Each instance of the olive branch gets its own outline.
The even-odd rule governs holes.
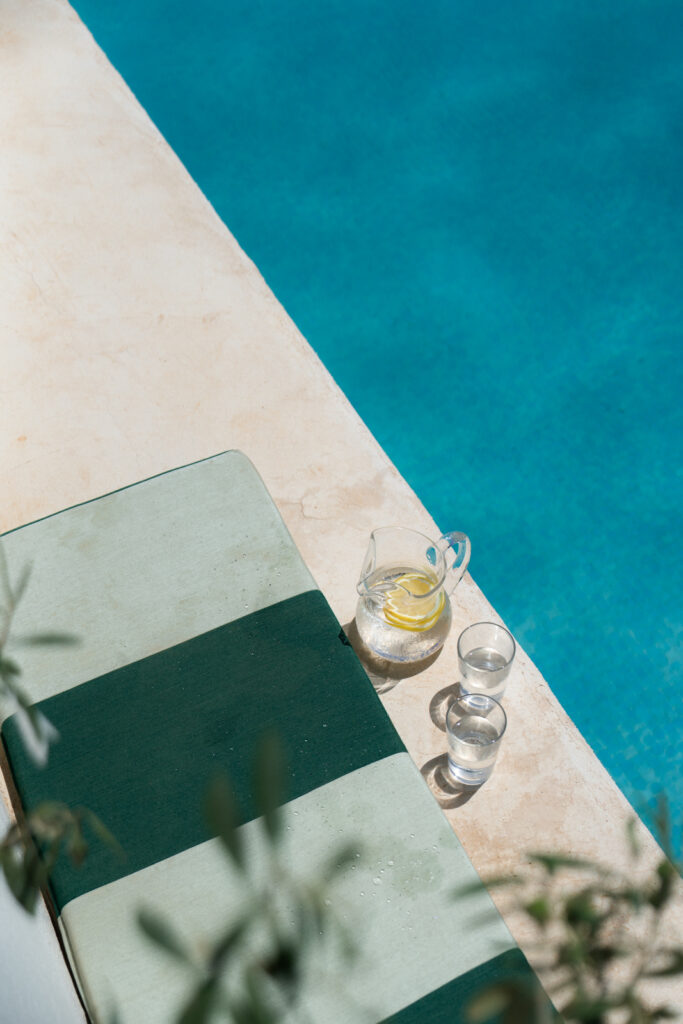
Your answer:
[[[0,868],[10,891],[21,906],[30,913],[34,911],[40,891],[45,888],[60,856],[66,853],[76,868],[82,864],[89,851],[88,832],[107,845],[120,857],[125,856],[116,839],[97,816],[85,807],[70,808],[67,804],[57,801],[44,801],[11,823],[0,842]],[[0,544],[0,698],[14,714],[27,753],[37,764],[44,766],[47,762],[50,745],[58,739],[57,730],[34,705],[20,682],[21,669],[17,661],[6,653],[16,611],[29,583],[31,566],[24,567],[16,584],[12,584],[3,548]],[[70,633],[46,632],[12,637],[13,647],[62,647],[77,644],[79,639]]]

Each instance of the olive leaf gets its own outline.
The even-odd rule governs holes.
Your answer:
[[[262,737],[257,752],[254,771],[254,793],[257,807],[262,815],[264,827],[271,840],[275,843],[281,835],[282,817],[280,813],[280,806],[284,797],[284,790],[286,771],[284,751],[279,737],[272,731]]]
[[[658,945],[658,922],[674,895],[678,871],[671,854],[671,825],[667,800],[658,799],[656,819],[660,841],[666,854],[647,878],[632,877],[609,866],[554,852],[529,854],[529,871],[513,879],[493,878],[488,884],[518,886],[517,907],[536,925],[547,966],[547,975],[566,1023],[607,1024],[617,1010],[626,1024],[641,1024],[678,1017],[669,1006],[649,1007],[641,983],[647,978],[683,976],[683,949]],[[498,986],[481,994],[468,1005],[468,1021],[482,1021],[497,1014],[504,1021],[539,1024],[548,1011],[539,1004],[534,1011],[515,1004],[511,988]],[[632,863],[640,856],[635,820],[631,819],[626,826],[626,840]],[[583,884],[577,889],[575,872],[579,871]],[[631,927],[635,915],[639,917],[639,928]],[[612,968],[619,960],[621,973],[616,974]]]
[[[123,851],[114,837],[91,811],[82,807],[72,808],[60,801],[44,801],[18,821],[11,824],[0,841],[0,865],[10,890],[20,904],[31,914],[35,908],[39,893],[47,884],[60,856],[65,853],[76,867],[80,868],[90,849],[83,826],[92,827],[94,821],[98,823],[100,840],[107,844],[118,857],[123,856]]]
[[[37,633],[26,636],[15,636],[13,642],[15,646],[24,647],[34,647],[75,646],[80,643],[80,638],[73,634],[53,631],[49,632]]]
[[[240,815],[236,797],[231,782],[223,772],[214,776],[206,790],[203,805],[205,818],[213,834],[219,838],[237,868],[242,870],[244,866],[244,855],[241,834],[239,830]]]
[[[138,926],[148,939],[164,951],[183,963],[187,963],[190,959],[186,947],[169,924],[153,911],[143,908],[138,911],[137,918]]]
[[[206,1024],[210,1019],[216,999],[217,982],[213,979],[209,979],[201,984],[196,990],[177,1018],[177,1024]]]
[[[361,855],[356,844],[347,844],[324,859],[318,870],[301,879],[295,876],[280,842],[286,813],[281,805],[286,774],[282,743],[271,733],[258,744],[253,775],[253,804],[262,814],[262,825],[251,829],[252,838],[246,848],[235,791],[225,772],[213,776],[204,795],[203,810],[211,829],[226,850],[232,864],[238,866],[241,891],[239,908],[225,910],[230,916],[218,938],[198,935],[185,939],[179,928],[148,909],[138,912],[138,925],[144,936],[166,955],[189,966],[194,979],[175,1024],[191,1024],[220,1020],[237,1024],[276,1024],[287,1012],[296,1011],[307,957],[328,935],[336,938],[346,962],[350,962],[356,947],[350,932],[337,918],[327,895],[329,886]]]
[[[77,868],[84,862],[90,847],[84,831],[86,822],[100,839],[121,853],[120,846],[96,815],[84,808],[72,809],[60,801],[45,801],[31,810],[18,822],[11,824],[0,841],[0,866],[10,891],[22,907],[31,914],[35,909],[40,891],[45,887],[63,850]],[[21,668],[16,659],[8,656],[5,649],[10,637],[13,616],[29,582],[30,566],[24,567],[15,586],[12,586],[3,549],[0,545],[0,584],[3,600],[0,629],[0,694],[14,711],[17,727],[27,753],[39,765],[46,764],[50,745],[59,737],[56,729],[34,704],[18,681],[21,676]],[[22,638],[19,645],[49,646],[75,642],[75,638],[68,634],[45,632]]]

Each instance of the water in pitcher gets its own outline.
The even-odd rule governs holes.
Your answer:
[[[359,632],[370,649],[381,656],[396,661],[414,661],[427,657],[441,647],[450,629],[451,611],[449,599],[442,587],[437,587],[439,580],[435,574],[409,566],[396,566],[389,569],[385,567],[377,570],[366,579],[366,595],[359,602],[356,619]]]

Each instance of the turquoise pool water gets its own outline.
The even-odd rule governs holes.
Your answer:
[[[444,529],[464,529],[473,537],[472,573],[539,666],[570,715],[637,809],[662,789],[683,806],[682,464],[683,16],[679,1],[471,0],[277,2],[74,0],[79,13],[405,477]]]

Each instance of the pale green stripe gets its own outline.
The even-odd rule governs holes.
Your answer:
[[[23,683],[35,702],[253,612],[316,587],[256,470],[242,453],[233,451],[162,475],[31,524],[5,536],[1,541],[14,579],[28,562],[33,565],[30,581],[15,618],[13,635],[58,631],[78,634],[78,647],[24,648],[17,652],[23,671]]]
[[[284,845],[287,858],[302,879],[310,879],[338,845],[353,838],[364,854],[331,891],[330,899],[358,942],[360,955],[350,970],[331,963],[321,948],[316,953],[338,985],[308,981],[304,998],[311,1021],[344,1024],[381,1020],[515,944],[485,891],[458,903],[452,899],[453,890],[478,878],[467,857],[407,754],[396,754],[351,773],[289,803]],[[167,915],[195,945],[216,934],[243,908],[243,887],[214,840],[75,899],[62,911],[61,922],[96,1017],[110,1011],[112,993],[117,993],[119,1013],[124,1024],[166,1024],[187,992],[187,980],[177,965],[155,950],[136,932],[134,911],[143,904]],[[259,822],[243,825],[250,863],[262,872],[264,861]]]

